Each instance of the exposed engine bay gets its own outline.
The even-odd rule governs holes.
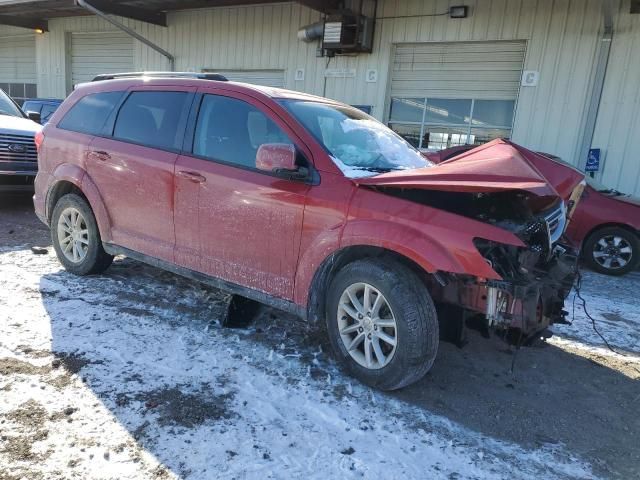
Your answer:
[[[481,221],[511,232],[525,243],[526,248],[497,243],[480,238],[473,239],[475,246],[495,272],[501,276],[501,280],[480,279],[476,277],[439,272],[431,283],[431,291],[436,303],[448,305],[446,322],[463,322],[471,316],[480,314],[485,327],[500,331],[511,343],[523,343],[544,331],[549,324],[565,322],[564,299],[569,295],[577,274],[577,252],[562,240],[567,223],[565,202],[556,197],[541,197],[521,191],[509,191],[486,193],[455,192],[377,187],[377,191]],[[452,313],[452,308],[461,309],[459,317]],[[454,330],[461,334],[463,327]]]

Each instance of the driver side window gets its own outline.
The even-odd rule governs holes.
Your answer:
[[[261,145],[269,143],[294,144],[277,124],[270,119],[260,110],[244,101],[228,97],[215,95],[205,95],[202,101],[196,125],[193,148],[193,153],[200,157],[243,167],[255,168],[256,153]]]

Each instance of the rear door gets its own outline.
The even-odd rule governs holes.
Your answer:
[[[193,140],[187,149],[190,153],[180,156],[176,164],[176,190],[175,213],[176,237],[176,263],[231,282],[287,299],[293,299],[293,287],[299,251],[305,201],[309,187],[308,183],[280,178],[255,168],[256,153],[260,145],[267,143],[286,143],[295,144],[300,153],[298,162],[306,164],[311,155],[302,153],[306,147],[296,138],[292,130],[268,108],[256,100],[240,94],[217,92],[213,89],[205,89],[200,100],[198,112],[194,117]]]
[[[112,117],[105,128],[105,135],[94,138],[90,145],[87,157],[87,170],[98,187],[111,219],[113,241],[119,246],[172,262],[175,239],[173,220],[173,207],[174,167],[183,138],[185,126],[193,95],[188,88],[173,88],[149,87],[129,91],[117,112]]]

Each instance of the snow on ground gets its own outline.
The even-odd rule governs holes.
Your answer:
[[[640,270],[621,277],[609,277],[583,271],[580,291],[585,302],[585,306],[574,290],[565,303],[565,307],[569,312],[568,319],[573,323],[570,325],[556,325],[551,327],[556,335],[549,342],[559,345],[569,346],[576,349],[614,357],[640,366],[640,293],[637,288],[640,284]],[[597,333],[599,332],[609,345],[616,353],[612,352]],[[594,318],[595,323],[585,314],[585,307],[587,313]]]
[[[227,330],[210,321],[219,313],[220,296],[213,290],[125,259],[118,259],[107,275],[79,278],[64,272],[53,255],[33,255],[28,249],[0,249],[0,479],[49,479],[236,478],[240,479],[289,478],[329,479],[368,478],[440,478],[453,479],[596,478],[587,460],[575,457],[562,443],[527,449],[473,432],[449,420],[358,384],[337,370],[314,336],[302,336],[307,340],[291,342],[290,337],[306,327],[292,322],[290,329],[270,329],[269,317],[248,330]],[[593,313],[619,311],[619,318],[599,318],[600,331],[624,352],[638,352],[638,307],[612,299],[614,306],[601,299],[588,305]],[[583,315],[576,313],[574,326],[557,328],[557,345],[569,344],[599,351],[604,350]],[[596,288],[586,276],[584,296]],[[266,308],[261,315],[268,317],[275,314]]]

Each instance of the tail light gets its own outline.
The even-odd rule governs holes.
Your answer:
[[[44,134],[41,129],[40,132],[39,130],[35,135],[34,140],[36,147],[36,149],[39,153],[40,149],[40,148],[44,140]]]

